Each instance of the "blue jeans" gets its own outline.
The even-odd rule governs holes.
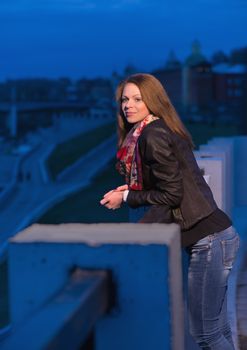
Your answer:
[[[234,228],[232,226],[225,230],[208,236],[186,249],[190,256],[188,276],[188,304],[190,333],[201,349],[208,350],[234,350],[230,327],[227,312],[227,288],[228,278],[234,262],[239,245],[239,237]]]

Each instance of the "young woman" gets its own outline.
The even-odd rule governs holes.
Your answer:
[[[138,222],[147,223],[155,222],[166,223],[177,222],[181,228],[181,242],[189,254],[188,291],[188,296],[190,331],[195,340],[202,349],[221,350],[230,350],[234,349],[227,313],[227,283],[229,274],[234,262],[239,243],[239,238],[233,226],[230,218],[218,208],[209,187],[203,177],[194,157],[192,139],[176,112],[161,83],[153,76],[149,74],[135,74],[120,83],[117,89],[116,96],[119,107],[118,116],[118,124],[119,148],[117,154],[117,170],[125,177],[125,184],[106,193],[100,203],[109,209],[117,209],[125,202],[132,208],[144,207],[143,215]]]

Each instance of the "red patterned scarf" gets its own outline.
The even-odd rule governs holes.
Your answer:
[[[126,137],[121,147],[117,153],[117,163],[116,167],[120,174],[126,177],[125,178],[126,184],[128,184],[130,189],[137,190],[142,190],[143,186],[142,170],[141,161],[140,155],[138,147],[138,139],[141,134],[144,127],[158,118],[150,114],[145,117],[142,121],[135,124],[129,132]]]

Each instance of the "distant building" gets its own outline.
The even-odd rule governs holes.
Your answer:
[[[12,80],[8,80],[4,83],[0,83],[0,126],[2,135],[7,134],[15,136],[17,132],[15,127],[24,134],[28,131],[41,127],[47,127],[52,125],[53,120],[60,116],[85,116],[85,110],[96,109],[91,115],[95,115],[112,113],[117,108],[114,97],[116,88],[119,82],[127,76],[139,71],[133,65],[127,64],[122,75],[114,71],[111,77],[105,78],[88,79],[84,78],[74,81],[68,78],[62,78],[53,80],[44,78]],[[183,118],[198,121],[209,121],[216,118],[224,120],[235,121],[246,118],[244,114],[246,110],[247,78],[247,66],[243,64],[230,64],[225,54],[219,50],[213,57],[211,62],[203,55],[199,41],[195,40],[192,44],[191,52],[184,62],[180,62],[173,51],[170,52],[164,66],[151,72],[155,76],[161,81],[175,107]],[[240,51],[233,62],[245,62],[245,52]],[[15,90],[15,103],[13,103],[13,86]],[[18,119],[17,117],[16,106],[18,111]]]
[[[68,87],[71,83],[69,79],[60,79],[56,80],[48,79],[40,79],[29,79],[9,80],[4,83],[0,85],[0,102],[11,102],[12,98],[12,90],[14,85],[16,93],[16,102],[29,102],[27,103],[36,102],[61,102],[66,100]]]
[[[213,76],[210,62],[205,61],[200,63],[199,63],[188,66],[187,65],[183,67],[183,88],[183,100],[184,106],[186,110],[193,111],[204,110],[204,111],[208,110],[212,107],[213,99]]]
[[[76,82],[72,82],[67,86],[66,93],[67,97],[66,98],[68,102],[77,102],[78,100],[78,96],[77,91],[78,91],[77,87]]]
[[[78,101],[83,102],[88,104],[99,105],[107,105],[105,104],[111,105],[114,97],[114,92],[112,84],[111,79],[108,79],[99,78],[95,79],[82,79],[77,82],[78,97]]]
[[[212,104],[212,91],[213,81],[211,68],[211,64],[205,57],[201,52],[201,48],[200,44],[197,40],[192,43],[192,51],[190,55],[186,59],[182,69],[183,73],[183,103],[184,109],[190,112],[196,112],[200,110],[207,110]]]
[[[245,65],[231,65],[226,62],[214,65],[205,58],[201,51],[200,43],[197,40],[192,43],[192,48],[191,53],[182,65],[176,58],[173,52],[171,52],[164,67],[156,70],[152,72],[162,83],[176,108],[179,112],[188,117],[199,121],[204,120],[211,120],[212,115],[216,116],[218,112],[228,114],[228,119],[230,114],[235,114],[242,108],[244,96],[244,91],[246,84],[246,77],[247,71]]]
[[[245,65],[241,64],[236,65],[232,65],[225,63],[221,63],[213,67],[213,74],[214,78],[213,82],[214,98],[219,107],[224,108],[230,107],[234,109],[240,107],[244,93],[244,85],[246,81],[246,76],[247,70]]]
[[[201,46],[198,40],[195,40],[192,44],[191,50],[191,54],[186,58],[185,63],[184,65],[187,66],[191,67],[207,62],[207,60],[201,51]]]
[[[176,107],[176,108],[180,109],[182,100],[182,66],[181,62],[177,59],[173,51],[171,51],[169,55],[165,65],[164,68],[153,71],[152,73],[156,78],[160,80],[162,84],[165,88],[172,102]]]

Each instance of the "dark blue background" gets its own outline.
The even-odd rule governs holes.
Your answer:
[[[0,80],[33,77],[55,77],[66,76],[77,79],[83,77],[110,76],[113,70],[121,72],[127,64],[132,64],[140,71],[148,71],[164,65],[170,50],[174,50],[179,60],[183,61],[190,53],[192,43],[196,38],[200,41],[203,54],[209,59],[215,51],[222,50],[228,55],[232,49],[246,46],[247,30],[247,2],[243,0],[191,0],[187,1],[177,0],[122,0],[118,1],[108,0],[1,0],[0,7]]]

